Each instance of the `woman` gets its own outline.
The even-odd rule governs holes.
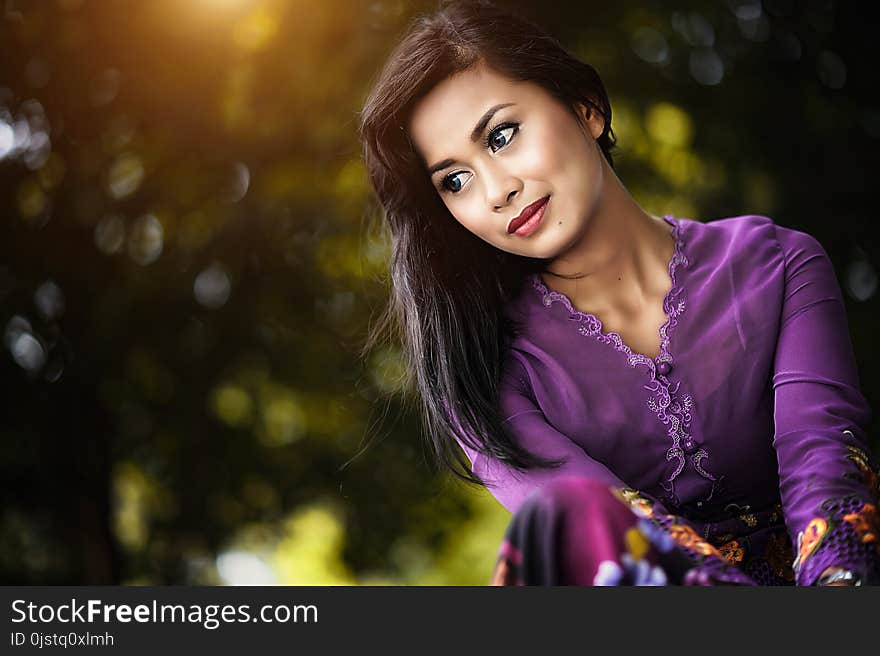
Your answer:
[[[366,167],[392,234],[392,300],[376,335],[397,325],[423,406],[426,431],[437,461],[464,480],[484,485],[513,515],[490,582],[497,584],[663,584],[860,585],[880,581],[880,538],[876,512],[878,484],[865,433],[872,412],[861,393],[840,290],[827,254],[813,237],[750,214],[708,222],[648,214],[635,202],[613,170],[612,107],[598,74],[537,27],[487,3],[451,3],[416,21],[388,61],[362,111],[361,131]]]

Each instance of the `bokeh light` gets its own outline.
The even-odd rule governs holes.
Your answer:
[[[157,260],[162,253],[164,242],[164,233],[162,225],[154,214],[147,214],[140,217],[133,222],[128,238],[128,253],[132,260],[141,265],[147,265]]]
[[[270,566],[258,555],[242,551],[228,551],[217,555],[216,566],[221,579],[224,584],[233,586],[242,585],[276,585],[277,580]]]
[[[221,265],[217,263],[213,263],[198,274],[195,280],[193,289],[194,295],[199,304],[210,309],[216,309],[221,307],[228,301],[231,291],[231,283],[228,275]]]

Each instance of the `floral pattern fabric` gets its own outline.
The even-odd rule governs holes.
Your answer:
[[[623,585],[755,585],[759,584],[723,555],[723,551],[705,540],[684,519],[655,514],[652,502],[629,489],[610,488],[585,477],[564,477],[529,496],[510,523],[500,547],[489,585],[589,585],[600,586]]]
[[[854,470],[846,472],[844,476],[862,484],[870,500],[866,501],[859,495],[852,494],[841,498],[829,499],[822,503],[819,512],[797,536],[797,556],[792,565],[800,578],[814,581],[826,568],[838,566],[854,571],[865,584],[880,584],[880,520],[877,509],[880,498],[880,473],[874,469],[867,452],[861,448],[848,446],[848,459],[856,465]]]

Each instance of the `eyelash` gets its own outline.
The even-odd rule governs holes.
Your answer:
[[[485,148],[490,148],[493,137],[499,132],[509,128],[514,128],[509,140],[499,150],[505,148],[512,142],[519,130],[519,123],[513,122],[504,122],[490,130],[483,142]],[[456,171],[444,177],[439,186],[440,193],[455,194],[459,192],[451,190],[448,186],[448,181],[462,171]]]

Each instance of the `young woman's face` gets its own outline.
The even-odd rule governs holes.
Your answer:
[[[504,251],[528,257],[552,259],[575,243],[600,199],[606,163],[596,140],[604,129],[601,116],[594,110],[586,119],[587,107],[579,104],[582,122],[566,106],[535,83],[513,81],[480,64],[437,85],[415,107],[408,127],[414,145],[423,158],[433,185],[455,219],[475,235]],[[518,233],[510,231],[512,221],[528,206],[547,200]]]

